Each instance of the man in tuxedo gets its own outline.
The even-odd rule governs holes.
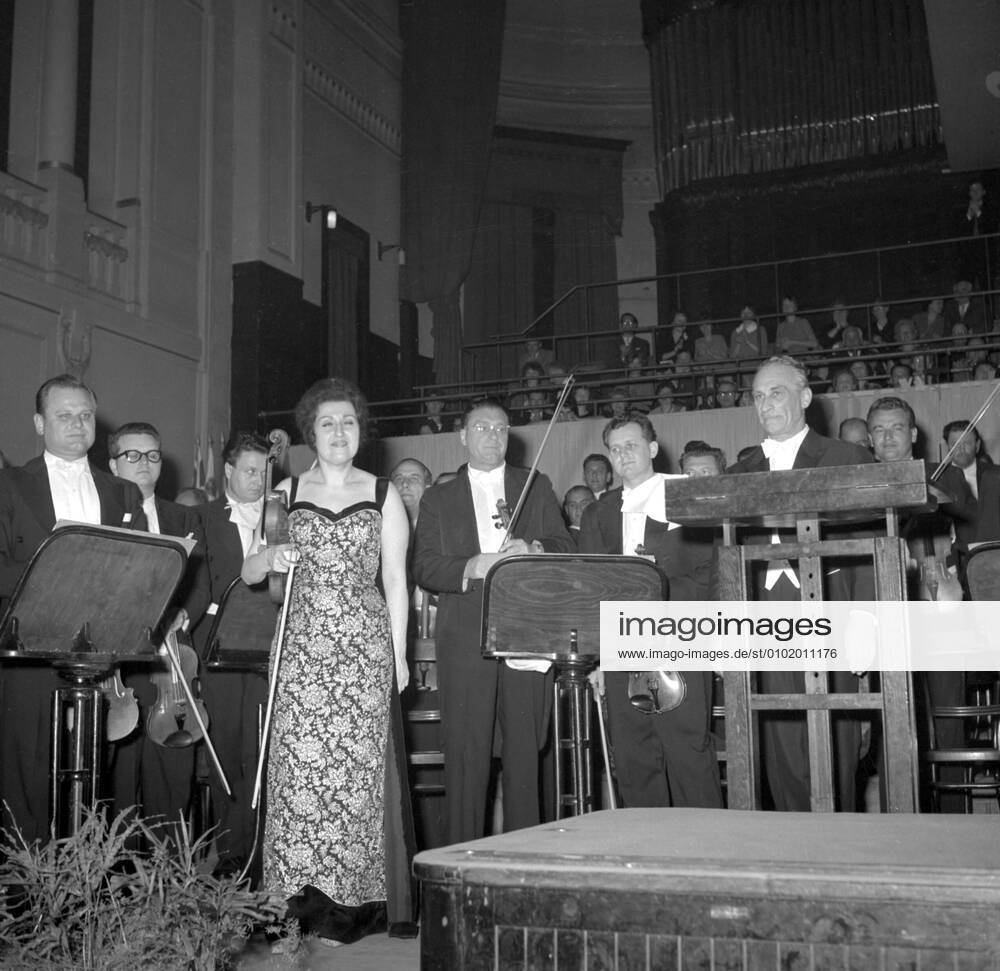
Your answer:
[[[174,822],[189,809],[194,772],[195,746],[170,747],[152,742],[146,730],[148,715],[157,703],[157,692],[150,676],[155,673],[169,674],[166,658],[154,672],[146,665],[122,665],[122,681],[134,691],[140,707],[140,723],[137,731],[116,746],[112,771],[116,812],[133,804],[141,805],[144,817]],[[188,569],[177,594],[168,624],[171,630],[186,630],[200,619],[208,605],[209,597],[204,561],[205,542],[203,529],[195,509],[161,499],[155,492],[162,468],[161,438],[157,429],[149,423],[133,422],[121,426],[108,437],[109,468],[117,477],[134,483],[142,494],[142,505],[149,532],[195,540],[197,544],[188,561]],[[198,731],[193,717],[189,713],[185,727],[192,732]]]
[[[426,489],[430,487],[433,481],[433,477],[429,469],[421,461],[411,458],[404,458],[390,471],[389,478],[398,490],[409,520],[411,533],[415,527],[421,499]]]
[[[540,823],[539,754],[546,741],[551,710],[552,676],[549,663],[532,659],[501,664],[481,657],[480,636],[484,577],[493,564],[511,554],[575,552],[565,528],[557,499],[546,476],[539,474],[531,483],[521,511],[506,543],[500,502],[513,512],[527,483],[528,471],[505,464],[510,418],[501,404],[491,398],[474,402],[464,416],[460,437],[468,460],[454,480],[426,491],[418,517],[412,568],[416,582],[425,589],[439,594],[436,640],[444,756],[446,831],[450,843],[480,838],[484,833],[496,714],[498,709],[502,745],[504,829],[508,831]]]
[[[58,519],[129,528],[145,529],[140,493],[134,484],[117,479],[88,462],[87,455],[95,440],[97,401],[92,389],[75,377],[64,374],[44,382],[36,394],[34,425],[44,444],[44,453],[22,467],[0,470],[0,599],[9,600],[24,569]],[[49,780],[51,720],[51,692],[59,685],[55,673],[48,666],[0,663],[0,791],[10,810],[2,815],[5,824],[14,820],[27,840],[45,839],[49,832]]]
[[[594,494],[587,485],[574,485],[566,492],[563,502],[563,511],[568,527],[569,533],[575,544],[579,547],[581,520],[585,509],[595,501]]]
[[[963,324],[968,334],[982,336],[988,334],[992,328],[988,324],[986,308],[981,297],[974,299],[970,296],[974,286],[967,280],[961,280],[954,284],[953,289],[954,296],[946,311],[946,319],[949,331],[959,324]]]
[[[712,671],[683,673],[688,688],[684,701],[673,710],[651,715],[634,708],[629,699],[628,672],[598,672],[597,682],[606,699],[610,740],[614,751],[616,778],[625,808],[668,806],[722,808],[722,798],[717,758],[710,732]],[[706,600],[713,547],[711,531],[692,531],[665,520],[664,477],[653,471],[653,461],[658,452],[655,430],[647,417],[639,415],[609,421],[602,436],[622,485],[606,493],[584,511],[581,527],[580,552],[588,554],[650,555],[669,580],[671,600]]]
[[[872,454],[858,445],[821,436],[807,426],[805,412],[812,399],[805,367],[789,356],[770,357],[758,370],[753,380],[753,402],[767,439],[729,469],[727,474],[774,471],[872,463]],[[783,714],[779,717],[761,716],[762,753],[766,776],[775,808],[784,811],[809,811],[811,807],[808,735],[804,716]],[[835,716],[835,788],[842,811],[855,811],[855,778],[859,754],[860,722],[845,716]],[[800,600],[800,585],[796,573],[787,562],[758,565],[751,573],[751,596],[760,600]],[[827,563],[826,599],[874,599],[870,568]],[[758,676],[763,693],[804,693],[804,674],[794,672],[761,672]],[[830,676],[834,691],[857,691],[857,677],[845,672],[834,672]],[[771,542],[777,531],[748,536],[744,541]]]
[[[613,470],[610,462],[605,455],[598,453],[592,453],[585,458],[582,465],[584,481],[591,491],[595,499],[599,499],[610,487],[613,480]]]
[[[214,774],[210,776],[212,820],[217,827],[215,838],[221,871],[238,872],[246,862],[253,846],[254,816],[251,804],[258,752],[258,711],[266,701],[267,681],[260,673],[233,671],[206,671],[202,679],[203,699],[210,715],[212,739],[233,793],[228,797]],[[211,625],[229,585],[239,577],[244,559],[254,545],[262,516],[268,452],[268,444],[254,433],[233,431],[223,450],[225,495],[197,509],[204,531],[210,605],[196,632],[196,642],[204,653]],[[257,596],[268,597],[266,585],[261,585]]]

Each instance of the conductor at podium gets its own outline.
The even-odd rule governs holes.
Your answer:
[[[34,425],[44,444],[44,453],[24,466],[0,471],[0,597],[5,608],[21,574],[58,519],[145,530],[141,493],[133,483],[116,478],[88,461],[87,455],[95,440],[97,402],[93,391],[76,377],[64,374],[45,381],[36,394]],[[46,839],[49,829],[49,788],[51,693],[59,684],[54,671],[45,665],[0,664],[0,792],[11,810],[0,817],[6,826],[12,816],[27,840]]]
[[[861,446],[820,435],[807,426],[805,412],[812,399],[805,367],[791,356],[775,356],[766,361],[756,373],[753,383],[753,399],[759,420],[767,438],[742,461],[729,468],[728,474],[792,470],[873,463],[871,453]],[[786,715],[761,717],[763,763],[775,810],[808,812],[811,808],[808,736],[804,715]],[[860,737],[858,723],[842,715],[835,720],[835,783],[841,811],[854,811],[854,789]],[[786,560],[758,568],[751,579],[752,597],[761,600],[796,600],[800,598],[799,578]],[[873,599],[875,593],[869,584],[865,590],[866,569],[845,566],[828,570],[825,579],[825,597],[830,600]],[[804,693],[804,675],[800,672],[762,672],[759,676],[763,693]],[[846,672],[832,673],[833,691],[857,691],[857,678]],[[757,537],[762,542],[770,542],[778,531]]]

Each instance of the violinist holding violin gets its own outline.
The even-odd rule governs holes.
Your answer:
[[[407,682],[406,641],[408,606],[406,563],[410,524],[396,487],[353,464],[367,432],[367,404],[359,389],[345,379],[327,378],[314,384],[297,404],[296,422],[305,442],[316,449],[316,463],[301,476],[283,480],[277,490],[287,496],[289,542],[257,547],[245,560],[241,576],[250,585],[261,581],[272,571],[289,572],[282,616],[271,655],[273,704],[268,717],[267,806],[263,846],[264,888],[290,897],[290,916],[298,917],[305,932],[344,943],[413,918],[408,901],[397,909],[398,896],[408,892],[408,866],[402,884],[395,884],[388,865],[396,848],[388,842],[405,832],[403,798],[390,798],[390,774],[399,770],[387,761],[393,704]]]
[[[252,855],[256,817],[251,799],[258,748],[259,714],[267,695],[266,678],[249,670],[211,670],[202,673],[202,693],[211,722],[210,733],[232,791],[227,795],[216,774],[210,772],[211,822],[215,827],[214,840],[221,873],[239,873]],[[245,557],[255,545],[261,524],[270,449],[268,441],[254,433],[234,429],[223,447],[224,495],[196,509],[204,529],[206,544],[206,571],[210,602],[206,615],[195,631],[195,645],[204,657],[209,628],[227,589],[239,575]],[[266,582],[255,586],[254,597],[269,598]]]
[[[529,471],[506,464],[510,416],[495,399],[480,399],[467,408],[459,435],[468,461],[453,480],[427,490],[421,502],[411,568],[418,585],[439,595],[436,641],[444,755],[446,833],[449,844],[483,837],[485,829],[495,723],[498,711],[502,741],[504,830],[508,831],[541,823],[538,756],[548,737],[553,675],[544,660],[498,662],[482,657],[480,644],[483,580],[492,565],[505,556],[530,553],[572,553],[576,547],[566,530],[559,505],[547,476],[539,475],[528,485]],[[512,528],[504,521],[507,511],[517,509],[521,493],[528,489],[520,513]]]
[[[164,740],[188,722],[187,702],[165,657],[159,666],[122,665],[122,680],[134,692],[140,708],[140,729],[116,744],[112,758],[112,785],[116,812],[132,805],[140,805],[144,817],[174,822],[188,809],[192,793],[195,753],[192,731],[182,738],[187,744],[164,744]],[[162,470],[161,436],[154,426],[141,421],[121,425],[108,439],[109,466],[112,474],[135,484],[139,489],[149,532],[193,539],[197,544],[188,561],[188,568],[167,624],[171,631],[185,630],[202,616],[210,600],[204,568],[205,540],[203,527],[194,509],[161,499],[154,493]],[[162,734],[151,730],[150,715],[156,713],[159,705],[166,728]],[[191,647],[182,645],[190,653],[191,667],[197,664]]]

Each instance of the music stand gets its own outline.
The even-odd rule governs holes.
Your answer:
[[[658,601],[667,599],[668,580],[655,564],[644,558],[613,555],[543,554],[506,557],[492,567],[485,578],[481,639],[484,658],[539,658],[553,661],[557,673],[554,689],[554,744],[558,818],[562,818],[564,807],[571,807],[576,815],[593,811],[592,747],[589,673],[598,665],[600,654],[600,601]],[[562,751],[570,751],[570,792],[564,792]],[[569,707],[570,733],[564,738],[562,707]]]
[[[271,600],[266,590],[251,588],[238,576],[230,583],[222,597],[209,631],[205,655],[206,667],[212,670],[246,670],[266,676],[269,657],[278,617],[278,607]]]
[[[51,818],[57,838],[73,834],[82,823],[85,810],[94,807],[99,791],[104,712],[100,683],[120,660],[153,661],[159,656],[151,639],[184,574],[190,542],[175,538],[107,527],[74,524],[58,527],[39,547],[21,576],[0,623],[0,661],[36,661],[49,663],[68,684],[53,691],[51,774]]]

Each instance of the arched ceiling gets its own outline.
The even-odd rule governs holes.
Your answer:
[[[651,106],[648,59],[641,35],[641,14],[638,0],[508,0],[497,124],[603,137],[632,138],[651,127]]]

